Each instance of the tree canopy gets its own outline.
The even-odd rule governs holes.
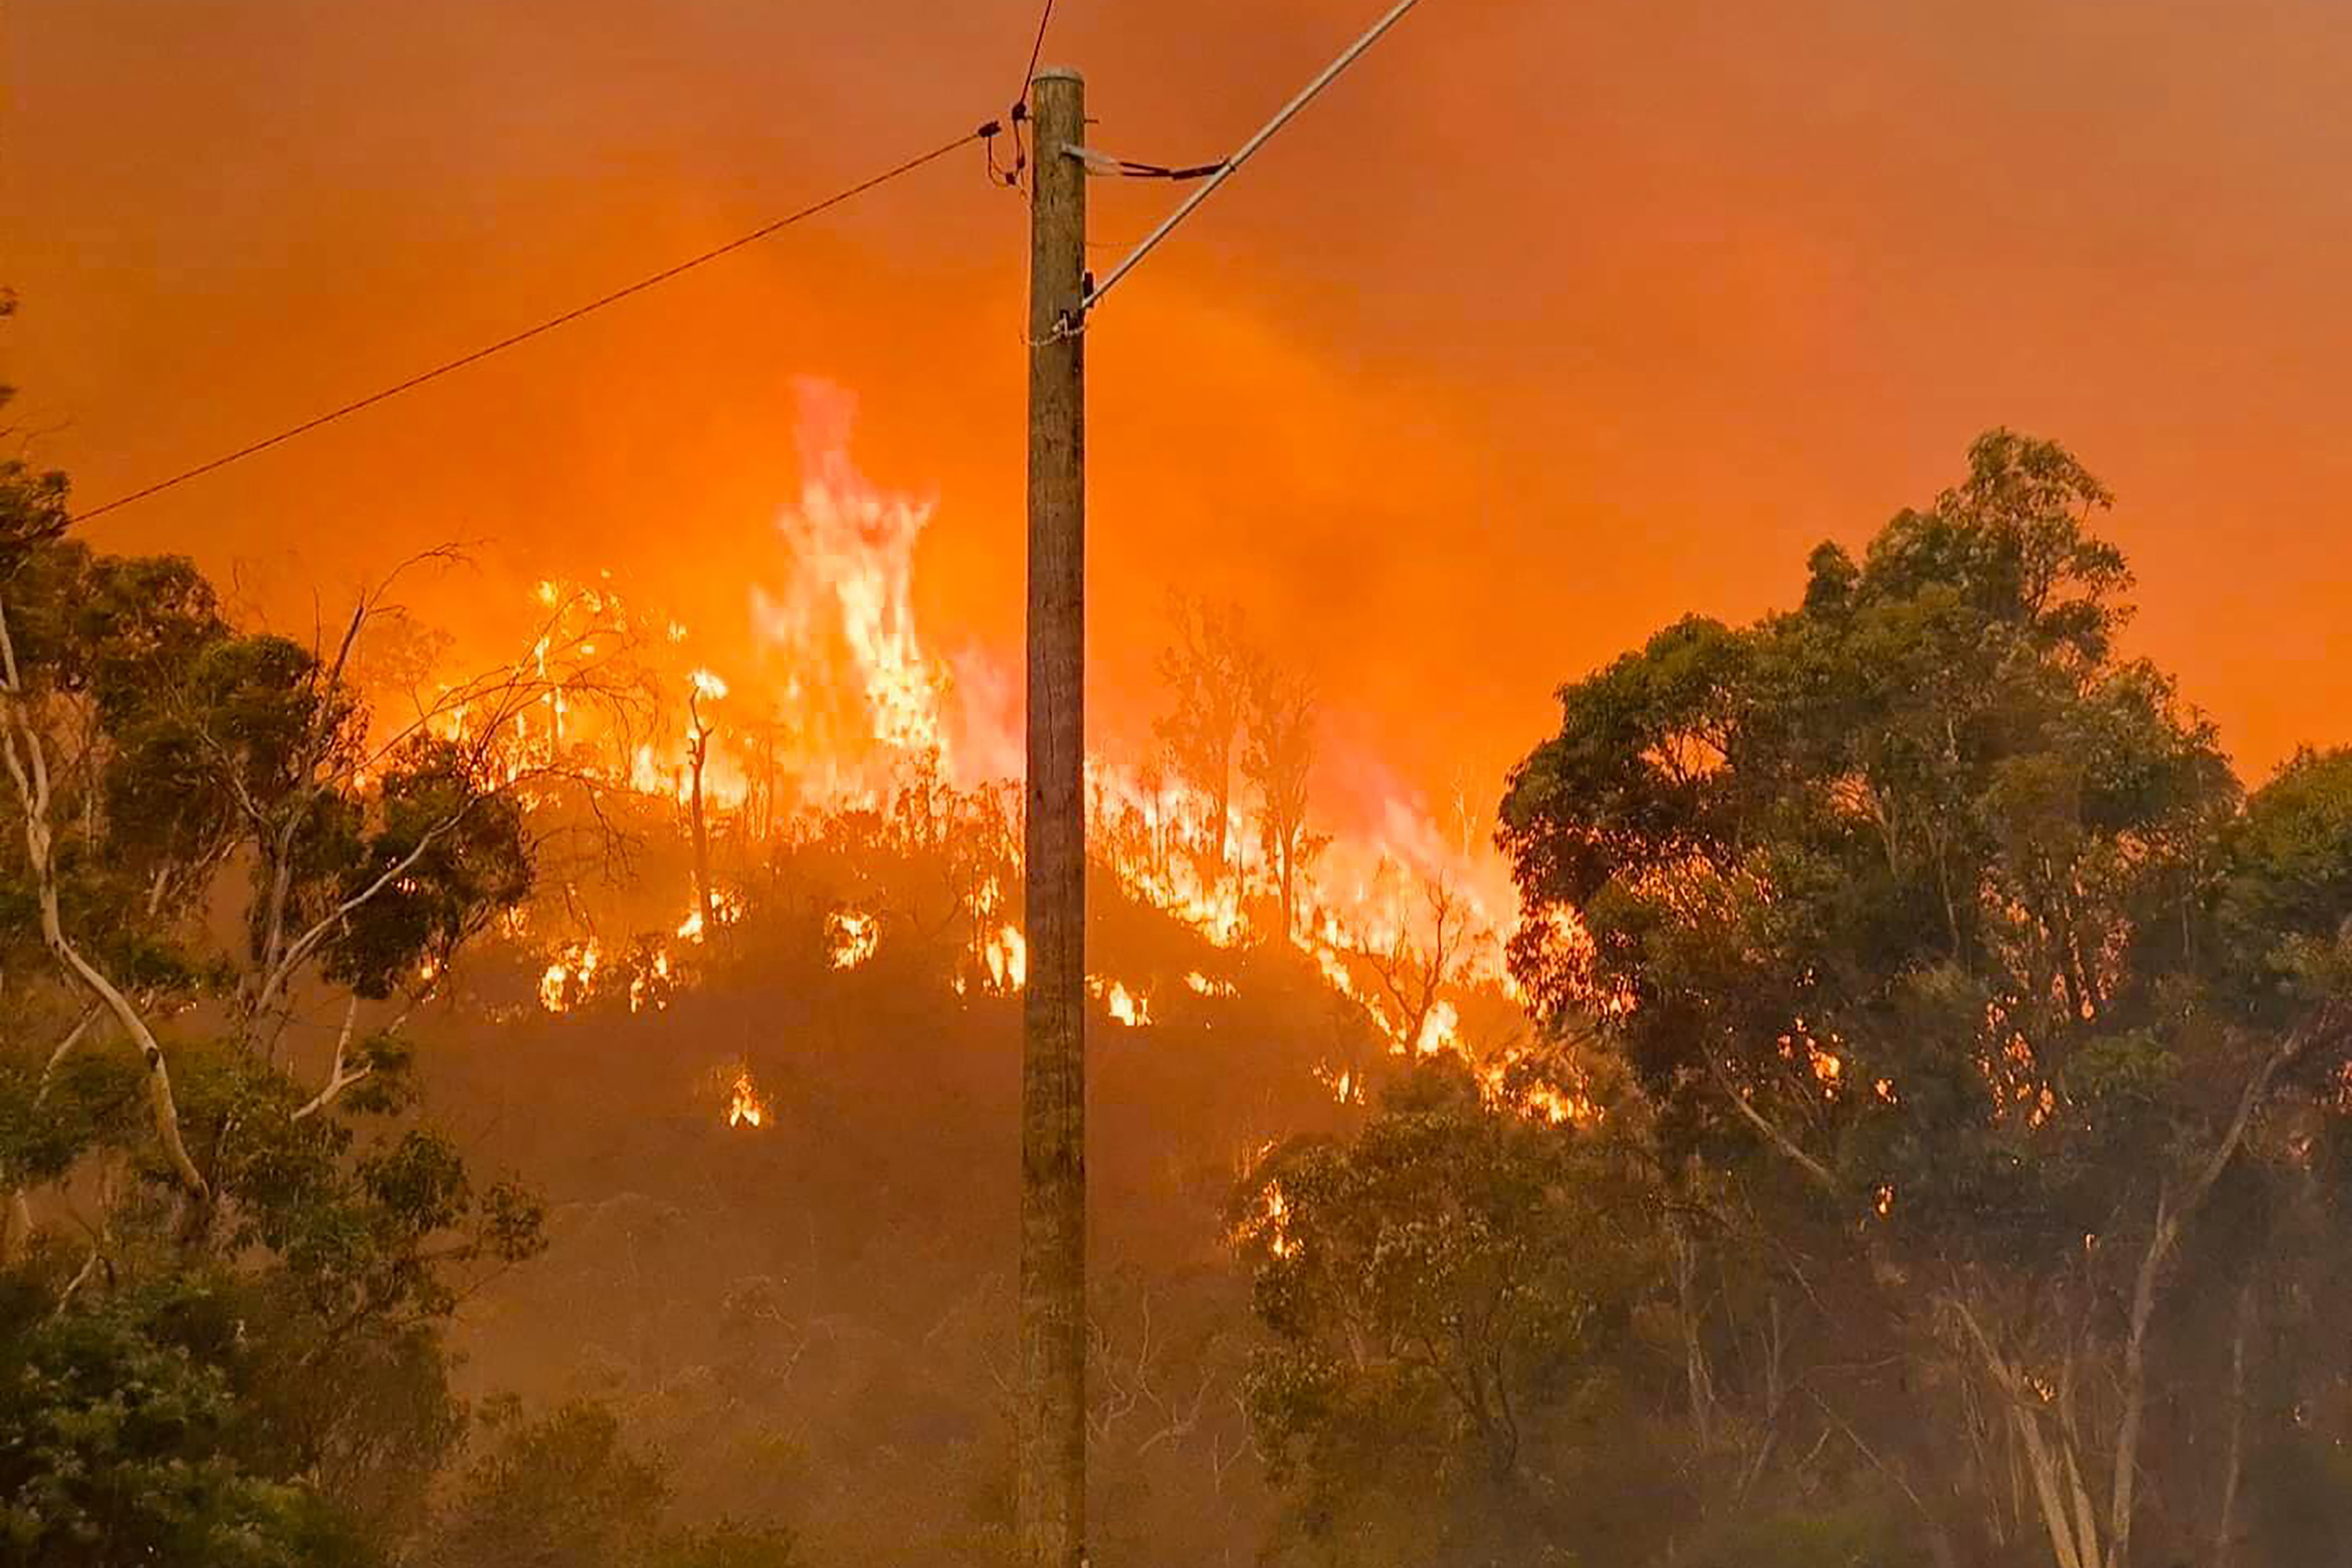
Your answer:
[[[1662,1165],[1720,1174],[1769,1226],[1812,1243],[1874,1289],[1837,1305],[1846,1329],[1950,1371],[1915,1381],[1909,1417],[1944,1430],[1946,1470],[1977,1470],[1958,1497],[1936,1497],[1912,1474],[1926,1527],[1956,1557],[2029,1528],[2064,1568],[2124,1563],[2137,1525],[2160,1510],[2171,1532],[2237,1484],[2167,1472],[2172,1458],[2146,1452],[2161,1312],[2200,1275],[2242,1264],[2247,1228],[2331,1198],[2309,1139],[2338,1122],[2347,1043],[2346,825],[2352,753],[2304,756],[2248,798],[2212,731],[2153,663],[2124,653],[2126,562],[2091,526],[2110,497],[2063,447],[1997,430],[1970,449],[1967,479],[1927,510],[1898,514],[1857,559],[1833,544],[1814,552],[1801,605],[1743,628],[1694,617],[1560,691],[1561,727],[1514,771],[1499,830],[1528,905],[1513,966],[1556,1028],[1596,1019],[1655,1110]],[[1988,1494],[2013,1463],[2030,1498],[2005,1520]],[[1969,1397],[1996,1413],[1989,1429],[1970,1428]]]

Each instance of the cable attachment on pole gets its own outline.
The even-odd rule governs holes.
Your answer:
[[[1003,183],[1003,172],[998,162],[994,143],[994,139],[1004,132],[1003,121],[992,119],[981,125],[975,133],[982,147],[987,181],[992,188]]]
[[[1205,164],[1178,167],[1152,163],[1115,156],[1084,146],[1073,146],[1063,149],[1066,154],[1079,159],[1090,174],[1099,176],[1164,180],[1182,182],[1210,178],[1222,173],[1229,167],[1229,159]]]
[[[1003,182],[1008,188],[1020,189],[1023,176],[1029,167],[1030,160],[1026,137],[1023,129],[1030,120],[1028,106],[1025,100],[1014,102],[1009,112],[1014,146],[1014,161],[1010,170],[1005,172]]]
[[[989,182],[992,185],[1016,189],[1021,186],[1023,174],[1028,166],[1028,155],[1023,127],[1030,119],[1026,102],[1017,102],[1012,106],[1005,118],[986,122],[977,133],[982,142]],[[1013,161],[1009,167],[1000,162],[994,144],[994,138],[1005,133],[1009,127],[1014,144]]]
[[[1043,339],[1031,339],[1023,333],[1025,345],[1033,351],[1045,349],[1082,337],[1087,330],[1086,300],[1094,292],[1095,281],[1091,269],[1082,273],[1079,282],[1080,303],[1061,312],[1047,334]]]
[[[1083,309],[1075,309],[1065,312],[1058,318],[1050,332],[1041,340],[1024,337],[1024,344],[1032,350],[1041,350],[1083,336],[1087,328]]]

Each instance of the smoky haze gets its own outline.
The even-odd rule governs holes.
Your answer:
[[[1940,483],[1959,444],[1996,422],[2064,438],[2111,482],[2148,610],[2136,633],[2222,721],[2242,768],[2257,778],[2298,740],[2336,737],[2348,695],[2340,363],[2352,323],[2336,281],[2352,203],[2342,180],[2352,41],[2326,3],[1904,6],[1821,0],[1757,11],[1484,0],[1418,14],[1165,249],[1098,323],[1092,361],[1095,647],[1113,711],[1141,701],[1166,582],[1240,602],[1413,784],[1434,797],[1470,755],[1490,773],[1543,716],[1546,689],[1692,604],[1737,616],[1788,598],[1806,544],[1865,530]],[[1003,112],[1035,17],[1025,5],[513,4],[322,8],[289,0],[98,1],[10,16],[6,276],[26,300],[11,358],[37,452],[98,501],[665,264]],[[861,399],[860,460],[890,489],[938,497],[915,587],[937,640],[1010,647],[1020,606],[1021,202],[985,184],[977,152],[576,329],[105,523],[111,548],[187,547],[281,621],[306,619],[314,582],[351,582],[430,542],[488,541],[484,604],[551,572],[613,568],[718,636],[799,480],[791,433],[793,378],[822,374]],[[1106,148],[1186,163],[1228,150],[1360,24],[1357,5],[1070,5],[1048,52],[1086,68]],[[1097,183],[1094,227],[1105,262],[1166,208],[1168,187]]]
[[[1087,1500],[1102,1568],[2283,1568],[2352,1560],[2352,528],[2345,525],[2351,32],[2329,0],[1796,0],[1768,6],[1429,0],[1123,286],[1089,326],[1089,688],[1081,964],[1055,963],[1066,903],[1028,902],[1023,751],[1026,203],[976,146],[510,353],[84,526],[64,500],[93,507],[719,245],[1008,112],[1039,2],[81,0],[8,15],[0,563],[0,1568],[261,1561],[381,1568],[1031,1568],[1040,1481]],[[1173,165],[1226,153],[1367,21],[1367,0],[1061,0],[1045,57],[1084,68],[1100,151]],[[1062,1172],[1022,1090],[1084,1064],[1087,1268],[1039,1320],[1084,1331],[1086,1447],[1050,1466],[1020,1450],[1022,1211]],[[1092,182],[1094,265],[1113,265],[1179,197],[1170,184]],[[1058,1058],[1024,1006],[1085,1016]]]

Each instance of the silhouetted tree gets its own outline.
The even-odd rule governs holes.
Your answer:
[[[1243,774],[1258,793],[1257,820],[1263,849],[1276,876],[1280,895],[1283,937],[1288,942],[1296,933],[1297,881],[1328,839],[1310,834],[1307,827],[1308,782],[1316,760],[1318,704],[1312,683],[1304,677],[1281,671],[1267,659],[1252,660],[1244,721],[1245,744],[1241,763]]]
[[[1238,608],[1213,606],[1178,595],[1171,597],[1173,640],[1160,655],[1160,670],[1171,701],[1171,710],[1154,723],[1155,733],[1165,746],[1179,778],[1198,793],[1202,816],[1202,883],[1212,889],[1222,886],[1229,873],[1234,769],[1249,703],[1253,657]]]
[[[1924,1368],[1910,1383],[1919,1421],[1946,1424],[1945,1455],[1982,1454],[1974,1486],[1958,1495],[1913,1469],[1908,1481],[1947,1552],[2007,1507],[1999,1475],[2024,1478],[2027,1519],[2061,1568],[2113,1568],[2130,1558],[2151,1463],[2146,1447],[2163,1310],[2194,1258],[2210,1206],[2291,1176],[2271,1132],[2296,1116],[2340,1114],[2330,1087],[2352,1041],[2342,921],[2352,910],[2334,763],[2306,763],[2246,805],[2207,724],[2152,665],[2117,654],[2126,564],[2086,524],[2107,493],[2063,447],[1996,431],[1973,447],[1967,480],[1927,510],[1895,517],[1858,562],[1832,545],[1816,551],[1802,606],[1739,630],[1693,618],[1561,692],[1562,727],[1514,773],[1501,830],[1531,918],[1514,948],[1520,978],[1560,1017],[1622,993],[1634,1004],[1605,1024],[1685,1152],[1731,1177],[1767,1226],[1877,1283],[1870,1308]],[[1562,967],[1544,954],[1554,911],[1578,911],[1592,940],[1582,963]],[[1988,1431],[1962,1431],[1964,1385],[1994,1415]]]

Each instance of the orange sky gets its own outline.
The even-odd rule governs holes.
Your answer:
[[[1769,5],[1432,0],[1113,299],[1091,338],[1095,650],[1113,705],[1144,692],[1168,584],[1240,599],[1319,676],[1342,718],[1433,791],[1463,761],[1494,770],[1544,730],[1550,689],[1690,607],[1738,618],[1793,597],[1812,541],[1853,540],[1953,479],[1970,437],[1999,422],[2067,440],[2124,498],[2111,528],[2140,571],[2140,643],[2175,668],[2257,774],[2299,741],[2352,741],[2352,527],[2346,522],[2352,34],[2339,0],[1787,0]],[[4,279],[24,300],[5,353],[38,459],[68,467],[93,502],[403,374],[756,224],[1002,111],[1035,24],[1032,1],[413,0],[393,6],[266,0],[79,0],[7,14]],[[792,379],[817,374],[862,395],[861,463],[880,482],[940,497],[917,587],[934,641],[1012,644],[1021,601],[1021,203],[983,184],[977,152],[565,333],[98,526],[104,546],[189,549],[280,614],[430,542],[484,540],[484,590],[600,563],[705,624],[743,625],[748,582],[773,563],[770,518],[794,489]],[[1370,17],[1376,0],[1064,0],[1048,56],[1087,69],[1102,146],[1160,162],[1226,151]],[[1097,184],[1095,228],[1107,261],[1174,199],[1167,186]]]

